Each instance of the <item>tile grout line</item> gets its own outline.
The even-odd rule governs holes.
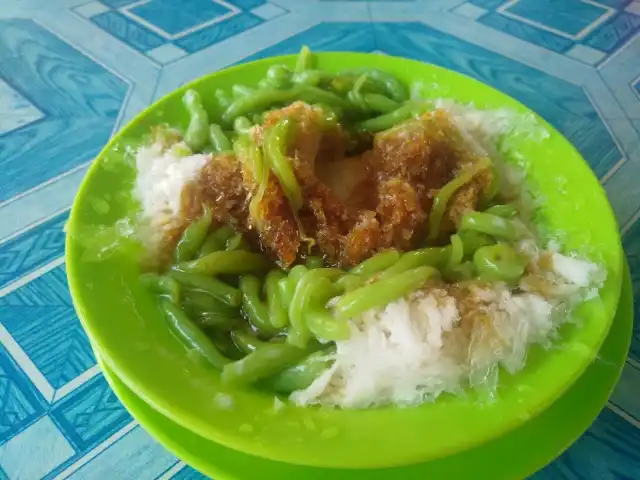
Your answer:
[[[96,364],[89,368],[54,392],[53,403],[63,398],[70,393],[100,373],[100,367]]]
[[[106,450],[113,444],[131,432],[139,424],[134,420],[95,447],[54,477],[54,480],[63,480],[68,478]]]
[[[371,2],[367,1],[366,4],[366,8],[368,20],[369,23],[373,23],[373,18],[372,13]],[[375,38],[374,40],[374,47],[375,45]]]
[[[581,30],[577,34],[572,34],[562,31],[539,22],[508,11],[508,9],[518,3],[520,0],[511,0],[499,6],[495,11],[505,17],[521,23],[526,24],[562,37],[577,43],[592,31],[600,26],[615,14],[615,9],[609,6],[603,5],[598,3],[596,6],[606,11],[606,13],[602,15]],[[584,3],[593,5],[594,2],[587,0],[583,0]]]
[[[640,429],[640,420],[635,418],[619,407],[609,401],[606,406],[613,412],[617,415],[631,424],[634,428]]]
[[[640,369],[640,362],[634,359],[630,356],[628,356],[626,360],[627,362],[635,368]]]
[[[616,49],[613,53],[606,57],[604,59],[601,63],[597,65],[597,70],[599,71],[607,66],[610,61],[614,59],[619,55],[636,39],[636,35],[631,35],[625,42]]]
[[[640,206],[629,219],[621,228],[621,233],[623,236],[633,227],[640,217]]]
[[[630,60],[628,57],[634,57],[634,53],[640,48],[640,35],[632,35],[626,43],[622,46],[613,54],[604,60],[597,68],[598,73],[604,81],[607,88],[611,91],[628,118],[632,119],[636,119],[640,118],[640,100],[637,94],[631,90],[629,83],[638,73],[636,66],[637,62],[633,63],[633,58]]]
[[[4,287],[0,289],[0,298],[1,298],[14,291],[20,288],[39,277],[47,273],[57,267],[65,263],[65,257],[62,256],[23,276]]]
[[[35,186],[30,189],[20,193],[0,203],[0,208],[4,208],[19,200],[53,184],[62,179],[82,169],[87,167],[92,163],[94,159],[92,159],[82,163],[66,171]]]
[[[186,463],[180,460],[172,466],[154,480],[168,480],[172,479],[175,475],[184,469],[188,467]]]
[[[166,31],[142,17],[139,16],[132,11],[133,8],[149,3],[148,0],[139,0],[135,2],[128,4],[117,9],[120,13],[137,23],[146,27],[153,32],[159,35],[169,42],[173,42],[193,33],[198,32],[203,29],[217,24],[243,13],[243,10],[223,0],[217,0],[216,3],[225,7],[230,11],[211,20],[202,23],[194,27],[189,28],[176,34],[172,34]]]
[[[31,381],[47,402],[51,402],[55,393],[54,389],[46,378],[31,359],[4,326],[0,323],[0,342],[22,370]]]
[[[0,238],[0,246],[1,246],[41,225],[54,218],[70,210],[71,206],[70,205],[62,208],[32,223],[27,225],[19,230],[4,238]]]
[[[596,72],[602,83],[604,87],[610,94],[612,98],[620,109],[624,115],[624,118],[631,121],[631,119],[617,96],[614,91],[602,75],[602,73],[599,68],[596,68]]]
[[[627,149],[623,148],[620,140],[614,132],[608,122],[614,120],[626,120],[630,124],[631,120],[620,106],[620,113],[623,115],[619,118],[609,117],[603,113],[602,109],[599,104],[599,100],[591,93],[588,84],[583,83],[576,86],[579,86],[585,95],[598,116],[601,122],[611,137],[619,151],[623,154],[623,158],[627,156]],[[606,89],[606,84],[600,76],[598,72],[596,74],[600,79]],[[612,95],[613,99],[619,107],[618,102],[614,95]],[[611,91],[607,88],[609,92]]]
[[[626,156],[623,156],[620,160],[613,165],[613,167],[599,179],[600,184],[604,186],[609,179],[617,172],[621,169],[620,168],[626,164],[628,160],[627,160]]]

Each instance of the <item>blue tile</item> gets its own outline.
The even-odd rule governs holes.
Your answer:
[[[67,478],[70,480],[103,479],[131,480],[150,479],[156,478],[167,470],[177,462],[176,458],[150,437],[142,428],[138,426],[129,432],[90,462],[79,469]]]
[[[241,13],[211,26],[202,29],[177,40],[174,43],[191,53],[196,52],[256,26],[262,23],[262,19],[249,13]]]
[[[566,452],[556,461],[540,472],[531,477],[532,480],[565,479],[578,480],[602,480],[606,479],[633,480],[640,478],[640,430],[635,427],[608,409],[604,409],[590,429]]]
[[[480,7],[484,8],[488,10],[492,10],[497,8],[501,5],[505,3],[505,0],[469,0],[469,3],[473,4]]]
[[[228,7],[211,0],[193,0],[186,2],[177,2],[174,0],[150,0],[150,1],[130,9],[129,11],[170,35],[176,35],[189,29],[194,28],[204,23],[223,16],[232,12]]]
[[[440,65],[478,79],[512,96],[533,109],[563,133],[581,152],[599,177],[604,175],[622,156],[610,134],[583,90],[579,87],[508,58],[418,23],[374,24],[376,43],[379,49],[393,55],[404,56]]]
[[[248,11],[254,8],[262,5],[266,3],[266,0],[227,0],[227,2],[245,11]]]
[[[590,3],[583,2],[582,0],[564,0],[560,1],[554,0],[519,0],[504,11],[509,13],[540,24],[552,29],[571,35],[576,35],[584,29],[595,22],[607,12],[607,10]]]
[[[81,386],[52,407],[50,415],[72,445],[79,451],[85,451],[102,442],[132,421],[131,417],[111,390],[103,376],[99,375]]]
[[[551,32],[543,30],[537,27],[509,18],[497,13],[491,13],[480,18],[479,21],[483,24],[526,41],[540,46],[547,49],[561,53],[566,51],[575,43],[571,40]]]
[[[174,475],[171,479],[174,480],[205,480],[208,478],[203,475],[190,467],[187,466],[181,470]]]
[[[44,414],[46,407],[46,402],[34,386],[4,348],[0,346],[0,444],[4,443]]]
[[[575,145],[593,169],[598,178],[602,178],[623,156],[601,118],[599,116],[584,93],[583,91],[584,99],[580,100],[581,104],[577,109],[573,109],[571,105],[565,103],[557,105],[568,110],[564,112],[553,112],[554,116],[546,117],[564,135]],[[534,104],[530,103],[528,105],[535,109],[539,114],[542,110]],[[578,115],[574,117],[575,110],[583,110]]]
[[[629,361],[625,365],[619,381],[611,398],[610,402],[622,411],[640,423],[640,396],[640,365],[634,362]]]
[[[0,136],[0,167],[3,173],[0,177],[0,203],[93,158],[108,140],[127,91],[127,84],[103,67],[34,22],[26,19],[0,19],[0,77],[44,114],[45,118]]]
[[[0,317],[4,326],[54,388],[61,387],[95,364],[93,353],[73,307],[68,289],[64,267],[59,266],[16,290],[0,298]]]
[[[43,118],[43,113],[9,85],[0,78],[0,135],[10,132],[24,126],[37,121]]]
[[[635,319],[630,354],[636,361],[640,361],[640,321],[637,320],[640,319],[640,221],[637,221],[626,233],[623,238],[623,243],[630,269],[633,286]]]
[[[347,51],[371,52],[376,50],[374,33],[371,25],[360,23],[356,24],[340,23],[322,23],[273,46],[260,51],[239,61],[238,63],[264,58],[271,56],[297,53],[303,45],[309,46],[312,51]]]
[[[102,3],[107,5],[113,8],[118,8],[127,6],[136,3],[138,3],[137,0],[100,0],[101,2]]]
[[[81,6],[70,10],[89,35],[97,25],[121,41],[108,41],[109,55],[94,43],[88,48],[95,61],[80,53],[86,46],[68,47],[64,27],[55,36],[29,20],[0,19],[0,133],[0,202],[91,159],[109,136],[129,86],[99,65],[98,61],[132,79],[132,101],[142,108],[139,78],[147,68],[163,69],[140,57],[140,63],[121,64],[118,53],[133,48],[165,66],[165,73],[171,76],[184,57],[257,26],[269,43],[273,16],[264,0],[223,0],[247,13],[184,36],[181,46],[117,11],[141,2],[137,0],[83,0],[62,2],[26,0],[20,3],[24,16],[36,15],[32,6],[37,4],[63,19],[70,4]],[[18,365],[0,348],[0,445],[13,438],[13,450],[0,447],[0,480],[23,478],[55,478],[69,466],[76,471],[73,478],[164,478],[175,460],[139,428],[135,428],[77,470],[76,461],[132,421],[101,378],[95,377],[49,407]],[[297,52],[303,43],[315,50],[376,51],[417,58],[458,70],[495,86],[540,112],[574,142],[601,176],[622,156],[583,89],[473,44],[485,41],[486,28],[468,29],[468,43],[446,33],[446,21],[435,30],[416,23],[370,25],[369,23],[323,23],[249,57]],[[64,291],[64,275],[61,267],[0,300],[0,317],[53,386],[64,384],[93,361]],[[575,447],[538,476],[538,480],[557,478],[577,480],[640,479],[638,433],[623,419],[607,410]],[[578,42],[495,12],[506,0],[468,0],[462,13],[484,25],[524,41],[594,65],[625,44],[639,27],[630,13],[619,13]],[[62,255],[64,214],[0,246],[0,288]],[[622,11],[631,0],[522,0],[509,11],[523,9],[526,17],[571,34],[593,21],[598,3]],[[151,0],[150,6],[133,7],[135,12],[172,35],[216,17],[215,0]],[[612,400],[617,407],[637,418],[637,370],[627,368]],[[625,247],[630,253],[636,297],[640,313],[640,226],[633,227],[625,237]],[[308,18],[309,12],[318,13],[314,2],[297,2],[293,18]],[[178,480],[198,480],[207,478],[187,466],[172,476]],[[332,18],[340,2],[325,0],[322,15]],[[638,72],[621,72],[620,82],[626,92]],[[22,457],[30,446],[46,449],[27,464]],[[632,355],[640,361],[640,328],[637,324]],[[404,13],[389,0],[381,1],[398,20]],[[573,62],[550,54],[555,68]],[[593,89],[594,103],[606,101],[607,97]],[[455,18],[448,13],[432,12],[429,20],[438,21],[438,15]],[[46,337],[59,338],[66,332],[62,348]],[[435,3],[460,6],[464,1],[446,0]],[[196,19],[190,9],[194,4],[203,6]],[[640,134],[640,116],[630,118]],[[4,207],[20,216],[16,203]],[[218,55],[214,47],[202,59],[206,65],[208,55]],[[77,19],[84,12],[85,17],[98,17],[98,21]],[[233,53],[234,41],[224,43]],[[35,316],[50,319],[47,326]],[[19,439],[29,439],[22,450]],[[44,19],[50,12],[37,12]]]
[[[120,95],[125,93],[126,87],[123,81],[52,33],[31,20],[23,19],[0,19],[0,56],[3,60],[2,78],[47,115],[85,116],[89,114],[117,114],[120,107]],[[12,57],[22,57],[19,61]],[[74,93],[74,89],[82,91]]]
[[[597,0],[596,4],[597,3],[604,5],[621,10],[623,9],[633,1],[634,0]]]
[[[105,13],[92,17],[91,21],[104,30],[125,43],[127,45],[139,51],[144,52],[165,44],[167,40],[131,19],[118,12],[105,12]]]
[[[67,211],[51,219],[0,245],[0,288],[14,281],[51,261],[64,255],[65,234],[63,229],[69,215]]]
[[[640,17],[626,12],[621,12],[610,19],[601,25],[592,32],[584,39],[583,43],[599,50],[611,53],[617,49],[635,34],[640,26]]]
[[[54,424],[49,417],[43,417],[16,436],[0,447],[0,466],[9,479],[36,479],[42,477],[74,455],[74,450]]]
[[[451,36],[418,23],[361,24],[343,23],[322,23],[284,41],[248,57],[244,61],[275,55],[297,52],[304,43],[316,51],[335,50],[372,51],[378,49],[390,54],[414,58],[465,73],[497,88],[514,97],[535,110],[572,141],[599,176],[605,175],[622,156],[610,134],[583,90],[579,87],[513,60]]]

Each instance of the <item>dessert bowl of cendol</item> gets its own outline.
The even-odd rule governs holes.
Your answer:
[[[616,222],[601,186],[575,148],[544,120],[508,96],[463,75],[431,65],[394,57],[351,53],[311,53],[304,47],[299,55],[264,59],[214,73],[172,92],[140,114],[110,141],[89,171],[76,198],[67,229],[67,271],[74,303],[83,325],[105,364],[138,396],[169,419],[206,438],[246,453],[285,462],[326,467],[373,468],[416,463],[462,451],[503,435],[544,410],[568,388],[592,362],[611,325],[620,295],[623,257]]]

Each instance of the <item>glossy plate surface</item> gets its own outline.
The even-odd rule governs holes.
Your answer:
[[[149,433],[173,453],[201,472],[218,480],[252,480],[258,478],[321,480],[397,480],[451,479],[490,478],[494,480],[512,480],[525,478],[547,465],[573,443],[592,423],[608,399],[624,365],[631,337],[633,322],[633,302],[631,282],[627,271],[614,323],[595,361],[565,394],[539,416],[501,438],[474,449],[442,459],[412,466],[373,470],[338,470],[297,466],[261,459],[234,451],[202,438],[176,424],[152,409],[123,384],[111,371],[102,364],[106,378],[124,405]]]
[[[256,61],[206,76],[158,101],[126,126],[105,148],[88,173],[74,202],[67,230],[67,273],[74,303],[85,330],[103,354],[104,361],[124,383],[149,404],[176,423],[219,444],[257,456],[304,465],[346,468],[370,468],[406,465],[457,453],[504,435],[543,411],[583,373],[600,347],[609,330],[619,298],[623,258],[616,223],[602,188],[572,144],[540,119],[549,134],[547,139],[521,138],[514,144],[527,163],[527,187],[546,202],[540,214],[550,231],[563,231],[563,243],[570,249],[585,250],[606,267],[608,276],[599,299],[588,303],[578,313],[581,325],[563,327],[560,348],[531,350],[525,370],[513,377],[502,375],[499,400],[489,404],[478,402],[473,394],[466,399],[449,397],[415,408],[388,408],[363,411],[304,409],[289,406],[274,413],[274,396],[248,391],[222,390],[216,373],[192,361],[176,338],[168,331],[154,298],[137,283],[139,268],[130,244],[114,243],[112,224],[132,212],[130,192],[135,173],[127,148],[139,144],[152,125],[167,123],[184,128],[187,119],[180,99],[186,87],[197,88],[211,112],[216,109],[213,93],[217,87],[229,89],[235,82],[254,86],[272,63],[295,64],[294,56]],[[334,72],[346,67],[373,66],[390,71],[409,83],[418,79],[430,86],[432,97],[447,97],[483,108],[506,107],[524,113],[534,114],[508,96],[463,75],[428,64],[381,55],[349,53],[323,53],[316,56],[318,67]]]

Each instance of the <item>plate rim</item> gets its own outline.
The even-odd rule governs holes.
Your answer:
[[[192,468],[217,480],[253,480],[249,478],[234,477],[233,473],[212,469],[207,461],[193,455],[184,449],[180,442],[157,432],[163,430],[138,408],[131,408],[130,397],[144,405],[144,409],[154,413],[165,421],[202,442],[211,443],[222,449],[222,453],[240,454],[247,461],[269,462],[274,465],[282,465],[281,462],[260,458],[241,452],[237,452],[198,435],[177,424],[154,409],[125,385],[114,372],[105,366],[98,350],[92,345],[96,354],[96,359],[107,382],[123,405],[152,438]],[[606,405],[621,375],[631,342],[634,316],[632,286],[631,278],[627,262],[625,262],[623,288],[614,323],[619,322],[618,315],[623,314],[626,320],[626,339],[624,349],[620,350],[615,369],[611,374],[608,384],[604,386],[597,401],[593,402],[594,406],[581,423],[580,427],[563,437],[559,451],[555,449],[542,459],[538,449],[537,459],[512,476],[506,477],[491,477],[497,480],[504,478],[526,478],[543,468],[555,460],[586,432]],[[421,464],[380,469],[386,474],[405,479],[418,479],[415,470],[419,470],[427,465],[441,460],[435,460]],[[585,381],[586,376],[591,375],[593,365],[591,365],[580,378],[557,402],[561,402],[571,395],[581,380]],[[338,470],[294,465],[293,467],[299,469],[325,470],[333,475],[339,472],[343,474],[342,478],[355,470]],[[542,422],[547,412],[544,412],[529,422]],[[505,441],[523,426],[507,434],[500,441]],[[492,442],[476,447],[476,449],[486,449]],[[460,452],[451,458],[463,456],[469,452]],[[405,469],[412,470],[411,476],[407,476]],[[278,478],[293,478],[288,475]],[[559,408],[556,402],[554,408]],[[328,473],[325,480],[329,480]],[[547,444],[542,444],[547,449]],[[375,477],[379,480],[383,477]]]

